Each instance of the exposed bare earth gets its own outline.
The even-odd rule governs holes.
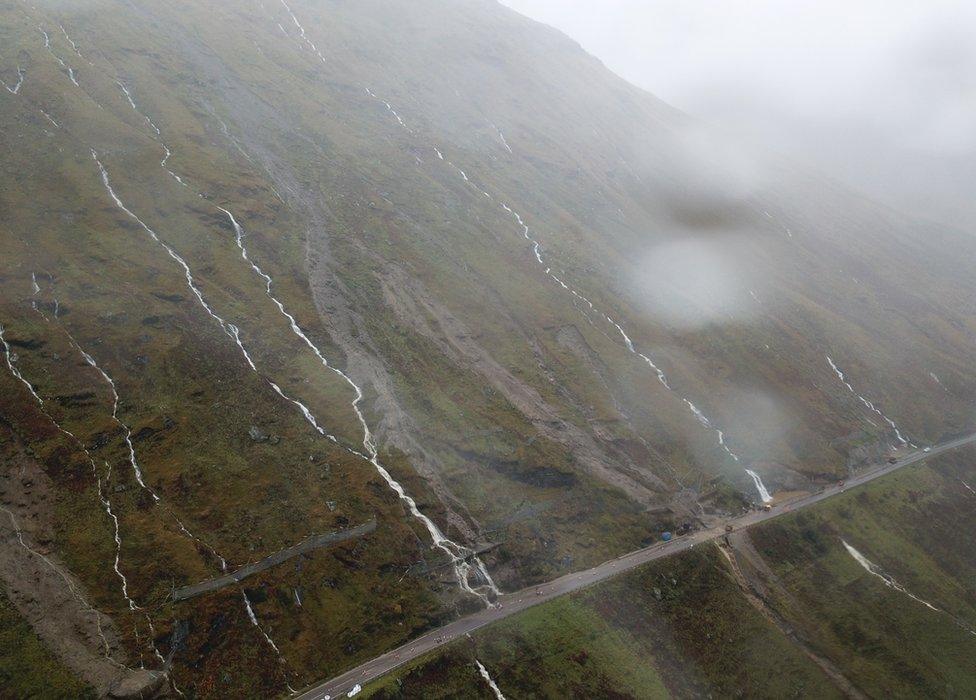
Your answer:
[[[47,547],[52,540],[51,482],[37,461],[24,451],[17,437],[6,424],[0,424],[1,459],[4,467],[0,472],[0,580],[7,595],[34,630],[62,662],[101,694],[116,697],[149,697],[163,685],[165,674],[129,668],[111,619],[91,606],[81,584]]]
[[[658,504],[662,501],[661,493],[665,487],[657,476],[645,470],[633,476],[611,466],[622,458],[612,459],[601,450],[591,434],[564,420],[554,408],[548,404],[536,390],[516,377],[493,358],[489,352],[478,343],[477,336],[444,306],[438,303],[425,293],[420,283],[403,275],[394,275],[394,289],[386,287],[386,299],[399,318],[436,344],[449,358],[482,377],[524,415],[542,435],[573,450],[580,461],[595,476],[619,488],[639,502],[647,504]],[[431,319],[436,325],[436,329],[426,320]]]

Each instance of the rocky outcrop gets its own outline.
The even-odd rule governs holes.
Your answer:
[[[131,671],[108,690],[107,697],[117,700],[147,700],[171,696],[169,689],[168,677],[167,673],[142,669]]]

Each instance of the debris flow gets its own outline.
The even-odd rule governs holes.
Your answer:
[[[24,538],[24,534],[14,513],[0,505],[0,509],[7,515],[12,525],[19,544],[23,548],[31,555],[40,559],[62,579],[75,599],[79,601],[85,609],[91,613],[96,624],[96,629],[102,643],[105,657],[114,663],[119,664],[111,656],[110,646],[102,628],[102,613],[92,607],[77,589],[69,576],[48,557],[27,544]]]
[[[218,207],[230,220],[235,231],[237,244],[244,259],[265,282],[266,292],[282,314],[288,318],[292,331],[310,347],[323,365],[343,378],[356,393],[352,406],[364,432],[363,444],[367,454],[357,454],[371,462],[390,487],[398,494],[414,517],[421,521],[432,537],[434,545],[450,557],[459,585],[464,591],[482,599],[486,605],[493,605],[487,594],[470,585],[469,580],[472,569],[485,581],[484,586],[497,596],[499,592],[482,562],[468,549],[446,538],[432,520],[420,512],[414,500],[380,463],[371,432],[359,407],[363,394],[361,388],[345,373],[331,366],[320,351],[300,328],[294,318],[272,294],[270,277],[248,257],[244,241],[244,232],[229,210]],[[255,363],[241,340],[239,329],[219,316],[207,302],[195,282],[189,265],[145,223],[122,203],[111,185],[107,171],[99,159],[96,151],[91,149],[92,157],[98,166],[104,187],[117,207],[133,219],[183,269],[187,284],[202,307],[235,342],[251,370],[259,374]],[[320,435],[338,444],[337,438],[325,430],[305,404],[287,395],[277,383],[267,378],[268,383],[279,396],[299,408],[306,419]],[[123,84],[119,83],[130,104],[135,108],[135,103],[130,92]],[[160,138],[160,131],[147,116],[143,116]],[[174,174],[182,185],[186,184]]]
[[[664,387],[681,398],[702,425],[714,433],[721,448],[735,463],[740,462],[740,458],[728,445],[723,431],[715,426],[689,399],[678,394],[670,384],[663,370],[647,355],[637,350],[632,341],[620,324],[607,314],[598,312],[592,302],[557,276],[543,258],[541,241],[532,237],[528,226],[519,213],[505,203],[501,203],[501,207],[517,222],[525,240],[531,244],[533,255],[537,263],[544,268],[544,272],[563,289],[569,292],[577,299],[604,318],[619,332],[629,352],[642,360],[650,367]],[[490,194],[473,183],[465,171],[452,162],[446,162],[458,173],[464,182],[469,184],[488,199],[493,199]],[[367,94],[383,103],[396,118],[398,123],[410,133],[414,134],[405,125],[400,117],[388,102],[379,97],[370,89],[366,88]],[[441,151],[435,147],[432,147],[440,160],[445,160]]]
[[[364,395],[361,387],[354,382],[350,376],[330,364],[321,352],[295,322],[294,318],[272,294],[271,289],[272,279],[249,259],[245,248],[243,231],[229,211],[222,209],[232,222],[243,257],[250,263],[256,274],[264,279],[268,296],[272,298],[281,313],[287,317],[293,332],[313,351],[325,368],[339,375],[356,394],[351,404],[363,431],[364,458],[368,460],[407,507],[412,516],[421,522],[428,532],[435,546],[450,558],[459,587],[464,591],[479,598],[490,608],[494,605],[488,594],[481,589],[487,588],[492,595],[499,596],[500,592],[483,563],[471,550],[447,538],[430,518],[420,511],[414,500],[379,461],[378,450],[373,435],[363,414],[360,405]],[[325,63],[324,58],[305,33],[304,28],[285,1],[280,1],[299,30],[306,45]],[[410,131],[390,104],[383,101],[387,109],[404,129]],[[472,573],[476,573],[483,583],[472,586],[470,580]],[[367,86],[365,91],[372,97],[379,99]]]

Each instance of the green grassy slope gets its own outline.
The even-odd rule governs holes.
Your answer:
[[[32,698],[96,698],[93,690],[78,682],[68,669],[64,668],[37,637],[5,596],[0,595],[0,679],[5,697]]]
[[[773,626],[750,607],[723,568],[720,554],[707,550],[649,566],[598,588],[541,606],[478,634],[472,644],[458,643],[459,648],[419,663],[382,682],[375,692],[378,697],[422,697],[461,693],[469,681],[470,656],[475,656],[489,668],[502,691],[513,696],[552,698],[589,695],[604,697],[698,697],[710,693],[724,697],[840,697],[820,671]]]
[[[938,231],[945,253],[931,253],[913,224],[789,169],[739,197],[688,212],[682,193],[702,194],[702,184],[673,145],[687,118],[619,80],[569,41],[490,2],[313,2],[277,3],[198,2],[132,3],[97,0],[26,3],[0,0],[0,77],[9,84],[25,71],[19,92],[0,92],[0,317],[20,368],[58,422],[81,442],[59,435],[22,385],[3,371],[3,415],[57,486],[55,550],[78,576],[95,605],[117,619],[131,661],[150,657],[145,619],[128,609],[115,574],[113,528],[97,495],[101,478],[120,523],[122,565],[133,599],[152,613],[159,650],[174,653],[174,679],[196,694],[274,693],[339,671],[479,602],[460,591],[427,533],[366,459],[351,386],[297,337],[240,250],[225,207],[241,222],[250,259],[273,279],[271,290],[329,362],[363,388],[359,408],[375,435],[381,461],[449,537],[467,546],[494,545],[484,562],[503,589],[540,581],[637,547],[702,512],[739,508],[734,489],[757,498],[742,466],[753,465],[773,489],[788,490],[836,476],[883,451],[894,435],[835,379],[823,356],[834,355],[854,383],[920,443],[969,426],[973,392],[972,242]],[[642,261],[659,246],[688,239],[707,243],[764,302],[747,315],[684,328],[648,310]],[[165,602],[170,588],[217,574],[220,556],[241,565],[301,539],[375,517],[380,525],[371,537],[282,566],[246,585],[255,613],[281,651],[282,661],[246,616],[240,589],[176,606]],[[91,150],[95,149],[119,198],[190,266],[195,284],[226,329],[203,310],[178,263],[109,197]],[[113,377],[143,473],[159,504],[136,482],[108,384],[82,358],[72,338]],[[519,211],[540,241],[548,267],[593,302],[599,313],[548,277],[503,202]],[[666,370],[671,390],[624,345],[607,312]],[[734,462],[684,401],[700,406],[743,460]],[[334,441],[320,435],[270,383],[307,406]],[[254,361],[252,369],[227,331],[231,323]],[[675,296],[691,315],[702,302]],[[82,445],[96,458],[92,475]]]
[[[367,696],[390,697],[451,696],[480,686],[470,669],[476,657],[486,665],[504,693],[552,698],[588,694],[625,697],[699,697],[709,693],[723,697],[843,697],[845,688],[826,675],[813,658],[823,659],[855,691],[869,697],[967,697],[976,681],[973,652],[976,647],[972,542],[965,534],[973,526],[975,495],[962,484],[973,479],[975,455],[971,449],[892,475],[802,513],[790,515],[749,531],[745,536],[760,557],[763,612],[746,602],[724,558],[714,546],[647,566],[579,594],[542,605],[417,662],[366,688]],[[849,542],[905,589],[897,591],[866,571],[844,548],[841,540]]]
[[[972,479],[975,453],[970,449],[960,454],[938,458],[929,466],[905,471],[815,509],[811,514],[798,516],[759,529],[751,539],[793,600],[780,604],[823,650],[874,696],[965,695],[972,693],[976,676],[972,653],[976,640],[976,609],[974,605],[972,541],[963,535],[973,526],[975,496],[960,482]],[[938,613],[868,574],[845,550],[840,540],[848,542],[910,592],[942,611]]]

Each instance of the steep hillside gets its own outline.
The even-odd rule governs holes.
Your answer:
[[[730,537],[729,544],[711,545],[653,564],[579,594],[549,602],[455,644],[363,689],[363,697],[493,697],[478,663],[506,697],[807,697],[811,698],[968,697],[976,685],[976,607],[974,603],[972,542],[957,535],[973,527],[976,494],[966,486],[976,475],[973,448],[883,479],[815,508]]]
[[[767,154],[747,153],[616,77],[565,37],[486,0],[118,2],[114,0],[0,0],[0,319],[4,340],[0,420],[5,544],[4,588],[21,614],[60,601],[73,630],[34,628],[49,645],[62,638],[59,658],[100,692],[119,682],[157,682],[127,668],[168,669],[180,690],[202,696],[282,692],[350,667],[457,613],[485,605],[497,591],[541,581],[643,545],[675,526],[713,520],[772,494],[811,489],[910,442],[921,445],[972,427],[976,350],[972,239],[955,232],[922,227]],[[287,561],[215,594],[173,603],[172,591],[251,563],[314,536],[374,520],[373,534]]]

